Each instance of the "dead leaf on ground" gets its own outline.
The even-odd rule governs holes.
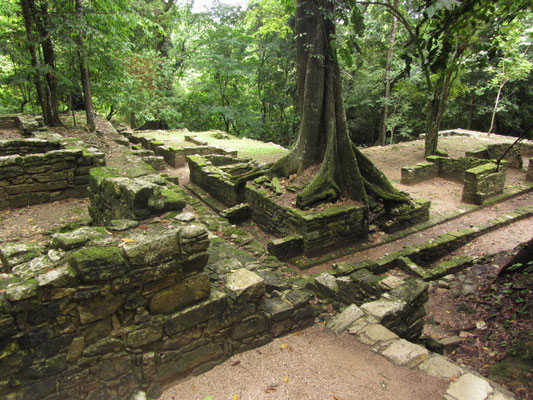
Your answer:
[[[232,400],[238,400],[238,395],[236,394],[234,395],[233,396]]]
[[[332,396],[334,400],[345,400],[337,396]]]
[[[277,391],[277,389],[275,388],[276,387],[271,386],[267,387],[264,391],[266,393],[272,393]]]
[[[286,375],[283,380],[283,383],[287,383],[289,381],[289,377],[290,376]]]
[[[286,343],[282,343],[280,346],[281,349],[284,349],[288,347],[289,345],[289,344],[285,342]]]
[[[130,238],[121,238],[122,242],[127,243],[133,243],[136,241]]]
[[[232,366],[236,366],[240,364],[242,362],[239,360],[234,361],[231,365]]]

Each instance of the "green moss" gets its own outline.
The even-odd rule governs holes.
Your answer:
[[[88,247],[72,252],[68,260],[70,266],[78,273],[82,280],[87,282],[105,280],[117,277],[125,273],[127,268],[126,262],[122,255],[120,250],[116,247],[109,246],[103,247]]]

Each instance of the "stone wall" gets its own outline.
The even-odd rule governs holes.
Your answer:
[[[454,181],[463,182],[465,171],[469,169],[486,163],[488,161],[472,157],[466,157],[454,158],[438,156],[427,156],[427,161],[438,165],[438,176]]]
[[[187,157],[193,155],[204,155],[215,154],[233,157],[237,157],[237,151],[211,145],[173,146],[151,138],[129,131],[123,131],[122,133],[131,143],[140,144],[145,148],[153,151],[158,156],[163,157],[166,163],[173,167],[180,167],[186,165]]]
[[[489,198],[497,195],[503,193],[506,178],[507,168],[507,162],[502,160],[499,167],[493,163],[484,164],[474,168],[469,169],[465,171],[463,192],[462,197],[462,201],[479,205]]]
[[[526,180],[531,181],[533,181],[533,158],[529,158],[528,163],[528,168],[526,176]]]
[[[89,212],[95,224],[108,225],[114,220],[126,219],[139,220],[168,211],[182,210],[185,206],[182,189],[147,168],[146,171],[129,176],[113,169],[105,167],[92,169],[89,178],[89,191],[90,199]]]
[[[58,142],[33,139],[26,140],[13,140],[0,142],[0,195],[0,209],[24,206],[43,203],[69,197],[84,197],[88,195],[87,189],[90,169],[96,166],[105,164],[104,155],[98,152],[79,149],[62,149],[62,145]]]
[[[476,150],[464,153],[467,156],[483,159],[498,160],[505,154],[504,159],[508,162],[508,166],[511,168],[522,169],[522,157],[519,146],[514,146],[510,149],[511,143],[498,143],[496,144],[490,144],[486,146]]]
[[[414,184],[434,178],[438,176],[439,171],[439,167],[437,163],[426,162],[422,162],[414,165],[401,168],[401,184]]]
[[[245,182],[238,182],[235,180],[258,166],[258,164],[248,159],[244,159],[217,155],[192,155],[187,157],[189,168],[191,182],[199,186],[215,198],[227,206],[234,206],[245,201]]]
[[[47,248],[41,248],[42,255],[24,260],[24,251],[19,244],[18,252],[3,246],[1,252],[9,268],[0,278],[0,397],[12,399],[123,399],[137,389],[147,390],[148,395],[156,397],[164,384],[192,372],[200,373],[238,352],[263,344],[284,333],[309,325],[313,320],[313,311],[306,292],[290,289],[265,298],[265,281],[258,275],[244,268],[227,273],[223,287],[216,281],[211,282],[204,271],[209,243],[205,226],[198,224],[184,224],[169,229],[166,224],[156,224],[122,233],[127,239],[110,236],[103,228],[81,228],[86,230],[57,235]]]
[[[264,189],[256,183],[250,182],[246,185],[245,198],[252,211],[252,219],[264,230],[280,235],[295,234],[302,237],[304,243],[303,248],[305,253],[310,253],[343,244],[357,238],[364,238],[368,231],[368,212],[366,207],[358,204],[346,205],[332,205],[318,211],[300,210],[292,207],[288,207],[278,204],[270,191]]]

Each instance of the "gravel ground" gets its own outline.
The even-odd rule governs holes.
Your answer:
[[[236,355],[202,375],[183,379],[164,391],[161,400],[201,400],[209,396],[214,400],[388,400],[419,400],[442,399],[449,382],[429,376],[419,371],[396,366],[357,341],[348,334],[336,335],[319,324],[296,333],[276,339],[267,345]]]

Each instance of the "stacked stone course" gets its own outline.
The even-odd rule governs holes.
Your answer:
[[[43,203],[69,197],[84,197],[88,196],[87,187],[91,168],[105,164],[104,155],[94,150],[77,148],[65,149],[61,141],[50,141],[35,139],[27,139],[25,140],[10,140],[0,142],[0,209],[11,208]]]

